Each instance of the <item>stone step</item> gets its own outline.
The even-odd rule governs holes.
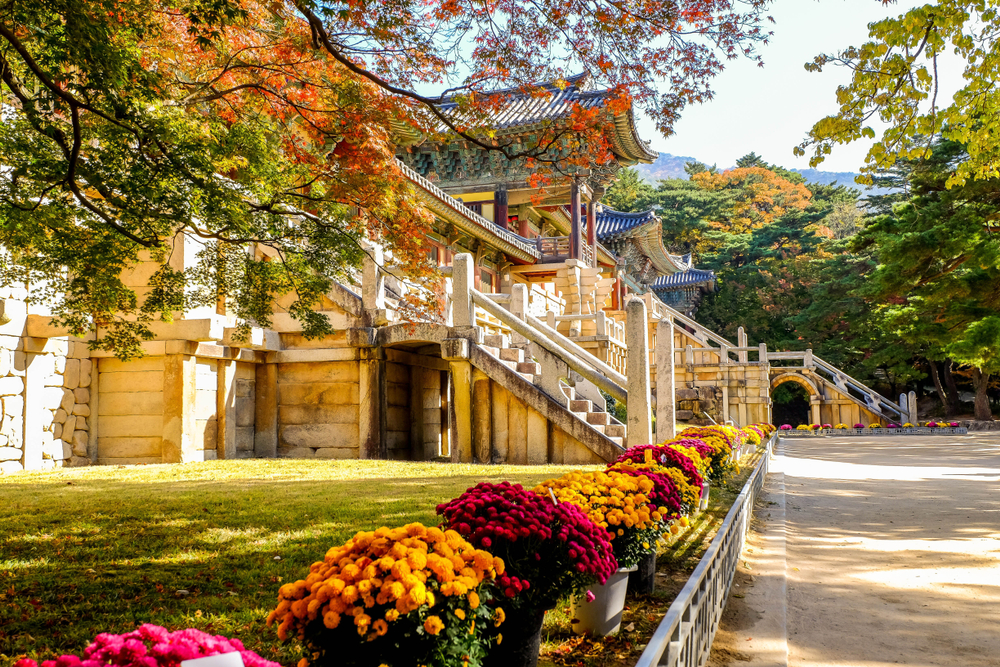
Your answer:
[[[538,375],[540,372],[540,364],[533,362],[519,362],[516,369],[518,373],[525,374]]]
[[[534,384],[534,380],[535,376],[533,374],[527,373],[519,373],[528,383],[533,384]]]
[[[610,436],[608,436],[610,440],[614,442],[616,444],[621,447],[624,447],[624,437]]]
[[[570,401],[575,400],[576,396],[576,391],[574,387],[562,386],[563,392]]]
[[[605,427],[604,433],[613,439],[618,438],[624,438],[626,434],[625,426],[619,423],[609,423]]]
[[[524,350],[519,348],[508,348],[510,347],[500,349],[500,359],[505,361],[518,362],[524,362]]]
[[[499,348],[497,347],[486,345],[482,345],[481,348],[490,353],[492,356],[497,357],[499,356]]]
[[[606,412],[598,412],[588,411],[586,422],[592,425],[609,425],[611,422],[611,416]]]
[[[589,413],[593,411],[593,401],[577,399],[573,399],[570,403],[570,411],[576,412]]]
[[[486,346],[500,348],[505,348],[509,347],[510,341],[508,336],[504,334],[490,334],[483,337],[485,347]]]
[[[513,361],[509,361],[501,359],[501,363],[513,371],[517,372],[517,366],[519,362]]]

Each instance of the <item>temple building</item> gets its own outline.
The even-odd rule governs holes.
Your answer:
[[[406,278],[379,245],[365,241],[368,253],[353,280],[335,283],[315,308],[336,332],[309,340],[288,310],[291,295],[274,298],[271,327],[252,326],[249,337],[238,335],[236,313],[225,303],[185,308],[170,322],[153,322],[141,358],[124,361],[73,336],[43,305],[28,302],[26,285],[0,289],[0,389],[4,416],[0,429],[0,472],[77,465],[187,462],[237,458],[377,458],[523,464],[595,464],[616,459],[626,446],[660,441],[673,435],[675,420],[710,419],[741,424],[770,420],[769,387],[791,380],[809,387],[814,421],[856,423],[900,418],[906,410],[807,353],[771,353],[763,343],[750,347],[742,328],[733,343],[690,319],[701,294],[714,287],[714,274],[692,267],[691,257],[669,253],[656,212],[622,213],[602,206],[600,199],[621,168],[657,158],[638,136],[631,108],[609,105],[610,91],[593,90],[583,74],[537,98],[511,93],[497,117],[503,136],[527,141],[547,123],[563,122],[574,104],[610,113],[604,139],[614,158],[592,168],[564,164],[543,190],[533,186],[529,166],[459,140],[436,142],[404,134],[398,139],[398,164],[416,196],[435,215],[426,250],[443,277],[442,313],[431,321],[409,318],[397,300],[420,286]],[[124,283],[141,294],[160,265],[146,260],[122,275]],[[170,259],[179,272],[195,265],[201,245],[184,236]],[[627,425],[608,412],[607,396],[627,406]],[[264,257],[274,250],[256,245],[251,250]],[[796,366],[771,367],[771,360]]]

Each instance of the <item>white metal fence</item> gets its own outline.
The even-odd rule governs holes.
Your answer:
[[[724,609],[749,527],[755,502],[762,488],[772,453],[778,434],[774,434],[767,442],[766,451],[751,474],[701,561],[659,625],[635,667],[653,667],[659,665],[674,667],[701,667],[707,663],[711,645]]]

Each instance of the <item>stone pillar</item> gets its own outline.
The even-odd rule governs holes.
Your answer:
[[[465,327],[475,325],[474,310],[471,294],[474,283],[474,257],[468,253],[461,253],[456,255],[453,261],[453,319],[455,327]]]
[[[491,462],[492,439],[492,406],[491,385],[489,377],[482,371],[476,368],[472,368],[472,405],[472,422],[473,456],[476,463],[487,464]]]
[[[742,326],[738,328],[737,337],[737,347],[742,348],[747,348],[747,336],[743,327]],[[738,351],[738,362],[742,364],[748,363],[748,353],[744,350]]]
[[[900,420],[905,422],[908,418],[909,408],[908,397],[906,393],[901,393],[899,397],[899,405],[901,409]]]
[[[807,369],[814,369],[813,353],[811,348],[805,351],[803,359],[803,366]]]
[[[196,358],[187,352],[187,341],[169,341],[167,345],[167,353],[164,359],[163,392],[163,408],[162,417],[163,423],[161,456],[164,463],[181,463],[195,460],[197,444],[195,440],[196,420]]]
[[[672,439],[676,435],[675,396],[674,347],[673,326],[671,320],[664,318],[657,323],[656,348],[656,386],[657,390],[656,415],[656,442],[663,442],[668,439]]]
[[[473,461],[472,378],[472,366],[469,360],[469,341],[465,339],[445,339],[442,343],[441,350],[442,358],[449,362],[451,374],[450,416],[451,420],[451,461],[468,463]]]
[[[528,296],[527,285],[520,283],[514,283],[511,288],[511,300],[509,306],[510,312],[520,320],[524,321],[528,310]],[[526,346],[529,342],[526,338],[516,332],[512,332],[511,337],[511,347],[521,347]]]
[[[416,460],[423,460],[430,457],[426,456],[424,429],[425,424],[424,401],[425,376],[434,371],[413,364],[410,368],[410,388],[409,399],[410,421],[410,445],[411,455]]]
[[[918,416],[916,395],[914,391],[910,391],[907,395],[907,407],[909,415],[908,421],[916,425],[918,421]]]
[[[810,404],[811,410],[811,424],[821,424],[821,398],[818,396],[811,396]]]
[[[219,359],[217,367],[217,404],[216,408],[217,422],[217,438],[216,453],[218,459],[231,459],[236,458],[236,430],[237,426],[236,409],[236,362],[231,359]]]
[[[384,275],[379,268],[385,263],[382,248],[374,244],[364,243],[362,247],[366,253],[362,263],[362,305],[365,310],[385,309]]]
[[[648,343],[648,322],[646,305],[641,299],[633,299],[626,305],[626,325],[628,390],[626,443],[628,447],[652,443],[651,400]]]
[[[97,464],[100,454],[98,445],[99,439],[99,426],[100,402],[101,398],[99,366],[97,360],[81,359],[81,372],[80,387],[90,388],[90,399],[89,406],[91,414],[89,421],[89,426],[87,454],[92,464]]]
[[[24,404],[22,442],[23,452],[21,461],[24,470],[38,470],[42,468],[43,452],[42,435],[43,431],[44,391],[45,370],[41,368],[44,355],[25,351],[25,371],[23,380],[24,394]],[[16,378],[15,384],[22,379]]]
[[[508,193],[505,185],[501,185],[494,193],[494,223],[504,229],[508,229]]]
[[[386,399],[384,349],[375,347],[373,348],[362,348],[359,373],[359,457],[366,459],[373,459],[382,457],[385,441],[385,417],[383,406]]]
[[[256,365],[255,392],[255,420],[254,455],[258,458],[273,458],[277,456],[278,442],[278,404],[277,363],[264,363]]]
[[[571,259],[581,259],[583,255],[582,248],[583,239],[581,227],[580,194],[580,184],[575,178],[571,186],[570,199],[571,220],[570,243],[569,255]]]

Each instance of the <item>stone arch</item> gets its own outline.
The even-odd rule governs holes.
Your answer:
[[[375,345],[386,347],[391,347],[400,345],[427,344],[439,344],[444,340],[450,337],[450,328],[446,325],[431,323],[403,323],[378,328]]]
[[[798,383],[802,386],[809,392],[810,396],[823,397],[823,395],[819,388],[813,381],[801,374],[797,373],[784,373],[773,378],[770,385],[772,390],[781,384],[789,381]]]

